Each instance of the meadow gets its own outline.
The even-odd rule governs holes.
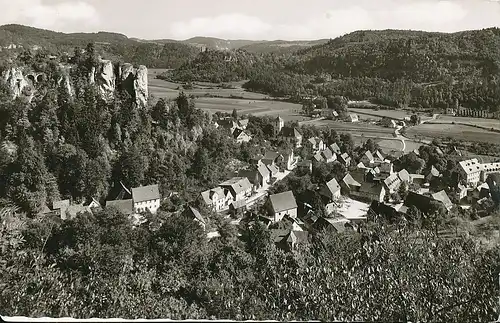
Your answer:
[[[415,138],[415,137],[432,139],[433,138],[443,138],[450,137],[457,140],[475,142],[493,142],[497,143],[500,142],[500,133],[493,132],[486,130],[470,126],[453,124],[439,124],[427,123],[406,129],[406,136],[410,138]]]

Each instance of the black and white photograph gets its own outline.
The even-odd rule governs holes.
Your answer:
[[[500,0],[109,0],[0,0],[0,316],[3,321],[63,322],[172,321],[483,322],[500,322]]]

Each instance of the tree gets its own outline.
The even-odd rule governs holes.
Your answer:
[[[232,114],[232,118],[236,120],[238,119],[238,114],[236,109],[233,109]]]
[[[47,194],[46,188],[48,177],[48,172],[43,160],[43,157],[35,147],[33,139],[26,136],[22,138],[18,149],[16,161],[7,167],[7,187],[6,192],[11,199],[25,211],[32,215],[41,211],[46,204]]]

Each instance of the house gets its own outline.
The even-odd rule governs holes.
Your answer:
[[[139,213],[148,210],[153,214],[155,214],[160,206],[160,201],[161,197],[159,192],[159,188],[157,184],[153,185],[145,186],[140,187],[132,188],[132,198],[134,205],[134,210]]]
[[[247,201],[245,200],[242,200],[238,201],[233,201],[229,206],[229,210],[230,214],[234,217],[238,217],[242,215],[243,215],[247,208]]]
[[[476,158],[459,162],[458,171],[460,178],[464,180],[469,186],[475,186],[479,183],[480,179],[481,172],[483,169],[482,164],[480,164]]]
[[[233,133],[233,137],[237,142],[238,143],[249,142],[252,138],[246,131],[238,128],[236,129],[235,129]]]
[[[260,154],[259,154],[255,156],[251,158],[250,157],[249,163],[250,165],[259,166],[257,165],[262,164],[262,160],[264,156]]]
[[[271,164],[266,166],[268,169],[270,173],[271,177],[271,178],[276,177],[276,176],[279,172],[279,169],[275,166],[277,165]]]
[[[317,231],[331,230],[336,233],[340,233],[351,232],[355,231],[356,226],[351,223],[348,219],[342,218],[327,218],[321,217],[313,224],[313,228]]]
[[[431,195],[433,199],[442,203],[448,212],[453,206],[453,204],[444,190],[442,190],[438,192]]]
[[[306,161],[302,161],[297,164],[298,169],[304,172],[311,173],[312,173],[312,161],[308,160],[304,160]]]
[[[415,207],[423,213],[428,214],[434,212],[438,210],[436,206],[441,205],[445,211],[448,211],[453,205],[444,191],[439,192],[435,194],[435,199],[432,194],[422,194],[410,191],[409,191],[407,196],[404,202],[404,206],[409,207]]]
[[[337,155],[340,155],[341,153],[340,147],[339,147],[337,143],[334,143],[329,146],[329,148],[330,150]]]
[[[456,198],[459,202],[460,201],[468,196],[468,191],[467,187],[459,183],[456,190]]]
[[[326,108],[321,110],[321,116],[327,119],[335,119],[339,117],[338,112],[333,109],[330,109]]]
[[[393,166],[393,164],[389,162],[383,162],[378,166],[381,174],[387,174],[389,175],[394,173]]]
[[[296,248],[299,245],[307,242],[309,235],[307,231],[284,230],[278,229],[274,229],[276,230],[271,230],[271,238],[274,242],[276,246],[286,252],[290,252]]]
[[[258,187],[262,188],[267,189],[269,183],[270,183],[272,175],[271,174],[270,170],[264,165],[259,165],[257,169],[258,183]]]
[[[373,155],[368,149],[363,155],[360,160],[364,165],[369,166],[369,165],[374,163],[375,160]]]
[[[340,198],[341,194],[341,188],[336,179],[332,179],[332,180],[322,185],[319,191],[320,195],[324,196],[325,197],[330,201],[334,201],[339,198]]]
[[[411,177],[409,173],[406,169],[403,169],[397,173],[398,176],[402,183],[403,182],[411,183]]]
[[[486,183],[482,183],[484,184],[479,185],[473,189],[469,190],[468,193],[468,201],[471,203],[482,199],[486,197],[486,198],[490,196],[490,189],[488,184]]]
[[[346,175],[345,175],[343,179],[342,178],[341,186],[347,195],[349,195],[353,192],[358,192],[361,187],[361,183],[360,183],[354,179],[350,173]]]
[[[283,127],[281,130],[280,134],[283,139],[291,143],[295,143],[295,148],[300,148],[302,145],[302,141],[303,137],[301,133],[295,128],[293,127]]]
[[[421,174],[409,174],[410,178],[410,183],[412,183],[420,185],[424,185],[426,181],[425,180],[425,176]]]
[[[314,151],[321,151],[325,149],[326,147],[326,146],[322,139],[318,137],[312,137],[314,138],[309,138],[308,141],[311,144]]]
[[[57,216],[62,220],[74,219],[78,214],[87,212],[92,213],[91,207],[80,204],[71,204],[69,200],[62,200],[53,202],[52,206],[52,210],[47,209],[46,214],[53,214]]]
[[[351,157],[346,153],[344,153],[338,156],[338,161],[342,163],[345,167],[349,167],[351,164]]]
[[[237,123],[240,129],[245,130],[247,128],[249,121],[249,119],[240,119],[242,120],[238,120]]]
[[[235,177],[220,184],[219,186],[230,193],[232,197],[232,201],[238,201],[250,196],[252,192],[252,185],[249,180],[245,177]]]
[[[194,220],[196,222],[204,229],[205,231],[207,222],[206,221],[198,210],[188,205],[182,213],[182,215]]]
[[[118,210],[120,212],[125,215],[130,215],[134,214],[134,210],[133,201],[132,199],[128,199],[126,200],[118,200],[106,201],[106,208],[114,208]]]
[[[368,214],[373,217],[376,217],[384,219],[392,223],[398,221],[401,217],[405,215],[404,210],[401,210],[402,205],[398,207],[399,206],[393,205],[388,205],[381,202],[376,201],[372,201],[372,202],[369,208]]]
[[[433,166],[431,166],[431,168],[425,179],[428,182],[430,182],[433,178],[437,178],[441,176],[440,172]]]
[[[266,151],[266,152],[264,155],[264,156],[261,161],[263,164],[268,165],[277,163],[280,156],[281,155],[277,152],[273,151]]]
[[[366,182],[361,184],[361,186],[358,191],[351,192],[351,195],[358,198],[362,200],[368,200],[372,201],[373,200],[381,202],[384,200],[384,195],[385,197],[386,190],[382,184]]]
[[[317,162],[322,162],[324,161],[323,156],[321,153],[322,152],[317,152],[315,155],[314,153],[313,160]]]
[[[376,163],[377,162],[384,162],[385,160],[385,158],[379,150],[377,150],[373,156]]]
[[[348,119],[349,122],[358,122],[359,120],[358,115],[356,114],[349,114]]]
[[[327,148],[321,152],[322,156],[326,163],[331,163],[335,161],[337,156],[336,155],[336,154],[329,149],[331,148]]]
[[[297,206],[295,198],[292,191],[287,191],[282,193],[271,195],[269,196],[268,205],[268,209],[269,215],[273,218],[274,222],[279,222],[286,214],[291,218],[297,218]]]
[[[200,193],[202,201],[204,202],[207,207],[212,208],[216,212],[217,212],[227,207],[229,199],[231,198],[228,192],[225,192],[221,187],[217,187]]]
[[[390,175],[383,181],[383,184],[386,189],[389,193],[394,193],[398,189],[401,184],[401,180],[397,173],[394,173]]]
[[[231,134],[234,133],[235,129],[239,128],[239,127],[236,121],[232,118],[227,118],[225,119],[221,119],[217,121],[218,125],[222,128],[228,130]]]
[[[483,182],[485,182],[489,174],[497,173],[500,172],[500,162],[495,162],[497,163],[484,163],[482,164],[483,170],[481,173],[480,177],[480,181]]]

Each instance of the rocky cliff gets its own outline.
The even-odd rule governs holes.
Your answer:
[[[116,89],[120,87],[128,92],[135,99],[138,106],[143,107],[147,106],[148,94],[148,75],[147,68],[141,65],[137,69],[131,64],[126,63],[121,65],[114,64],[110,61],[101,59],[97,65],[92,68],[88,76],[88,80],[90,84],[96,84],[103,99],[107,101],[113,99]],[[3,80],[11,90],[14,98],[21,97],[26,97],[30,102],[33,97],[38,85],[46,80],[45,74],[31,71],[23,67],[12,67],[2,73]],[[58,85],[63,84],[67,91],[72,95],[74,94],[73,82],[71,78],[71,72],[72,66],[62,65],[59,66],[61,75],[57,81]]]

